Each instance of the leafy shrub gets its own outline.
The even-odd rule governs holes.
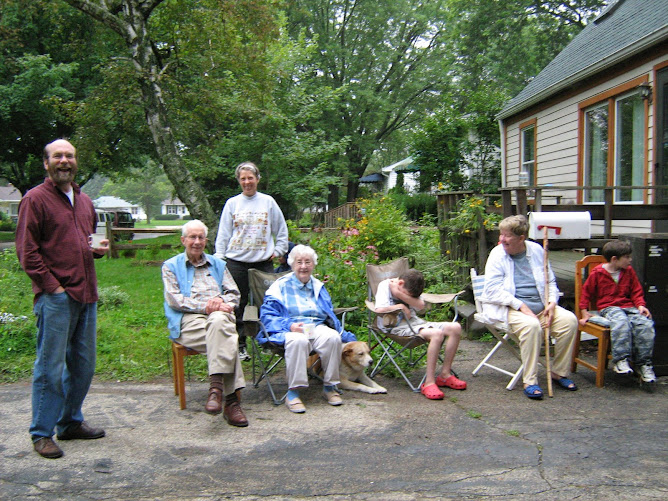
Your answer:
[[[4,212],[0,211],[0,231],[12,231],[12,232],[16,230],[16,225],[12,219]]]
[[[419,229],[413,232],[411,236],[411,249],[408,255],[413,267],[421,271],[425,278],[425,291],[433,293],[448,293],[462,290],[468,281],[462,279],[461,269],[468,270],[469,264],[465,262],[456,261],[442,256],[440,249],[440,234],[434,217],[426,214],[418,223]]]
[[[396,258],[405,255],[409,248],[409,240],[410,234],[409,223],[405,215],[392,201],[389,197],[382,196],[359,201],[363,216],[359,221],[348,223],[347,228],[355,238],[352,242],[355,248],[361,251],[374,247],[380,261]]]
[[[392,194],[391,197],[395,204],[402,208],[408,218],[413,221],[419,221],[425,214],[437,216],[437,201],[435,196],[423,193],[413,195],[403,194]]]
[[[443,226],[452,233],[458,234],[462,233],[466,234],[473,233],[480,229],[481,225],[487,230],[495,230],[502,218],[501,214],[491,213],[487,212],[484,198],[477,196],[468,196],[459,201],[455,211],[450,213],[449,218],[445,221]]]
[[[99,288],[98,293],[98,307],[102,309],[109,309],[121,306],[128,302],[130,298],[128,294],[123,291],[117,286],[111,286],[107,287]]]
[[[158,214],[152,219],[159,220],[178,220],[179,216],[176,214]]]

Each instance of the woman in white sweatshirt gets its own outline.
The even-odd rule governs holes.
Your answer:
[[[240,303],[236,314],[239,339],[239,355],[242,360],[248,360],[242,318],[244,309],[248,301],[249,286],[248,281],[248,270],[252,268],[271,273],[273,269],[273,258],[284,255],[288,248],[288,230],[283,214],[275,200],[270,196],[257,191],[260,174],[256,165],[251,162],[243,162],[236,167],[235,175],[242,189],[242,193],[227,200],[222,212],[215,245],[215,256],[225,260],[241,294]]]

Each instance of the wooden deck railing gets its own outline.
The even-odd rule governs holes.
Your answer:
[[[325,219],[324,223],[326,228],[335,228],[340,225],[339,220],[359,219],[360,209],[357,203],[353,202],[348,202],[325,213]]]
[[[621,202],[615,203],[614,196],[615,190],[641,190],[649,192],[656,190],[668,190],[668,186],[664,185],[650,186],[545,186],[509,187],[501,189],[502,199],[502,212],[504,217],[516,214],[527,214],[528,210],[550,212],[576,212],[589,211],[593,221],[603,221],[603,240],[613,239],[612,228],[612,222],[616,220],[622,221],[639,220],[645,221],[668,220],[668,203]],[[604,201],[600,202],[582,204],[560,203],[564,192],[570,191],[578,192],[585,191],[603,191]],[[544,204],[543,199],[547,196],[559,197],[556,204]],[[545,195],[550,191],[558,191],[559,195]],[[529,198],[528,194],[533,195],[533,201]]]

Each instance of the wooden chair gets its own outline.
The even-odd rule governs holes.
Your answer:
[[[588,321],[583,327],[578,322],[578,333],[576,337],[572,358],[571,372],[575,372],[578,364],[582,365],[596,372],[596,387],[604,387],[604,374],[608,361],[608,352],[610,349],[610,329],[605,327]],[[579,321],[581,317],[579,305],[583,284],[586,279],[595,266],[607,262],[603,256],[595,255],[588,255],[581,260],[576,262],[575,275],[575,313]],[[590,340],[595,338],[598,339],[597,361],[595,365],[587,361],[579,356],[581,340]],[[595,310],[595,305],[590,305],[591,310]]]
[[[172,350],[174,389],[175,395],[179,397],[181,410],[186,409],[185,379],[184,368],[184,359],[186,356],[199,355],[205,355],[205,354],[186,347],[176,342],[172,341]]]

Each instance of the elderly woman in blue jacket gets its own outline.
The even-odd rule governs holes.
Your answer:
[[[344,330],[334,313],[331,299],[322,282],[311,275],[317,263],[317,255],[312,248],[304,245],[296,245],[289,255],[288,263],[293,271],[275,281],[267,291],[259,314],[269,336],[269,340],[278,344],[284,344],[287,377],[289,390],[285,402],[289,410],[294,413],[305,413],[305,407],[299,396],[299,388],[308,387],[307,360],[312,350],[319,354],[323,370],[323,396],[330,405],[337,406],[343,403],[341,398],[334,386],[339,383],[339,367],[343,342],[347,342],[357,340],[353,334]]]

